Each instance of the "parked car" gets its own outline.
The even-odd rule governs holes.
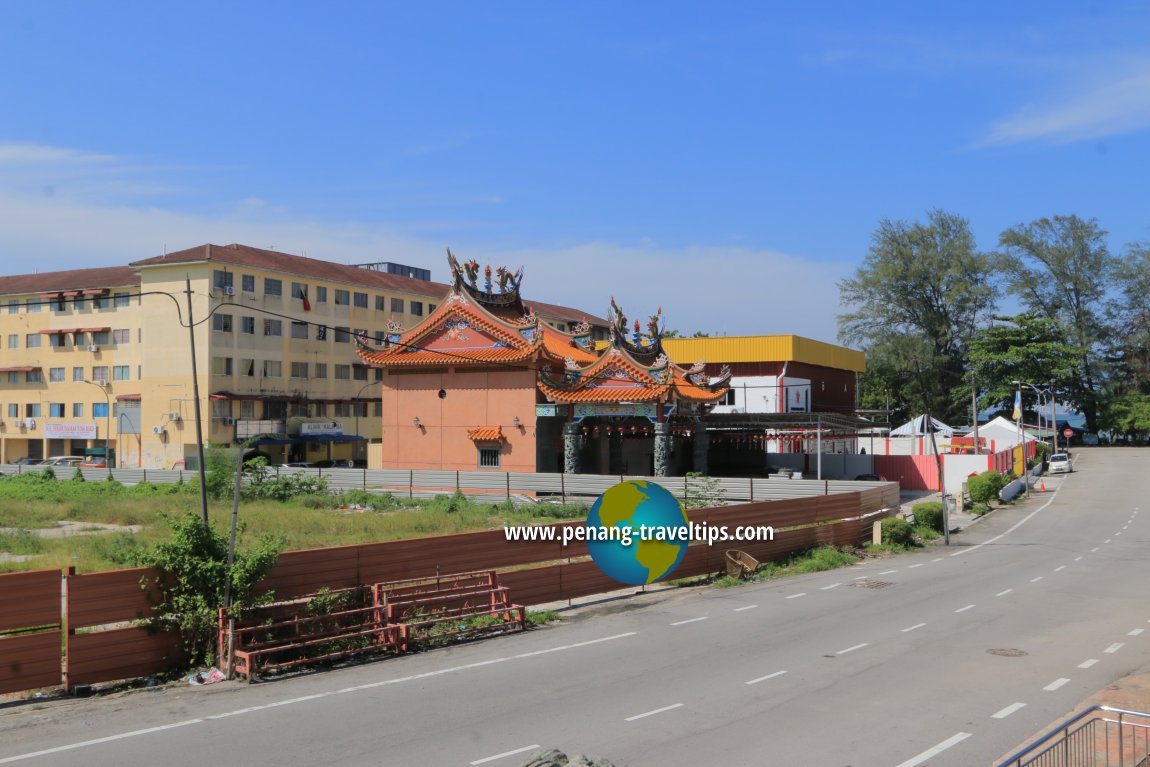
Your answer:
[[[884,478],[877,474],[873,473],[863,473],[865,474],[860,474],[854,477],[854,481],[885,481]]]
[[[27,466],[38,465],[42,463],[44,459],[26,457],[22,457],[12,462],[13,465],[23,465]]]
[[[55,456],[43,460],[39,465],[45,467],[49,466],[55,468],[63,467],[67,468],[72,467],[77,467],[86,460],[84,456]]]
[[[326,460],[315,461],[312,465],[317,468],[350,468],[354,466],[354,462],[349,459],[344,459]]]
[[[291,462],[287,463],[281,464],[280,463],[279,468],[312,468],[313,464],[309,462]]]
[[[1051,455],[1048,460],[1049,471],[1051,474],[1062,473],[1069,473],[1073,471],[1072,462],[1068,453],[1056,453]]]

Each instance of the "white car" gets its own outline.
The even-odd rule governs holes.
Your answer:
[[[1068,473],[1073,472],[1072,463],[1068,454],[1064,453],[1055,453],[1050,456],[1048,460],[1049,471],[1051,474],[1062,473]]]
[[[45,459],[37,465],[40,467],[77,467],[86,460],[84,456],[56,456]]]

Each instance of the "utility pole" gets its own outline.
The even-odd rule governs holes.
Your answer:
[[[930,436],[931,444],[935,457],[939,481],[939,486],[943,508],[944,545],[950,546],[949,521],[949,506],[945,489],[945,478],[942,459],[938,449],[932,417],[928,407],[925,412],[926,426]]]
[[[205,527],[209,524],[208,509],[208,500],[206,488],[206,473],[202,427],[201,407],[197,367],[195,339],[195,325],[192,312],[192,292],[190,284],[190,275],[186,275],[186,287],[185,292],[187,303],[189,339],[191,355],[191,371],[193,387],[193,399],[200,493],[202,520]]]
[[[971,374],[972,415],[974,450],[974,455],[980,455],[981,451],[979,437],[979,430],[977,396],[975,381],[975,374],[972,369]]]

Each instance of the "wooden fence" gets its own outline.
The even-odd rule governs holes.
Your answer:
[[[149,633],[137,624],[153,615],[159,572],[139,568],[88,574],[51,570],[0,575],[0,694],[64,684],[65,688],[153,674],[180,666],[178,635],[170,632]],[[561,529],[583,522],[556,523],[556,542],[509,541],[503,530],[285,552],[257,588],[257,593],[273,591],[277,599],[290,599],[316,591],[473,570],[501,570],[499,577],[518,604],[536,605],[610,591],[621,587],[589,560],[585,543],[560,544]],[[822,544],[847,545],[869,540],[872,521],[898,507],[899,486],[889,483],[850,492],[691,510],[690,522],[717,526],[772,526],[776,531],[774,540],[691,545],[673,575],[682,577],[722,571],[727,548],[739,548],[764,561]]]

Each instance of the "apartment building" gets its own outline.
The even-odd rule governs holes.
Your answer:
[[[368,443],[380,442],[380,371],[369,369],[355,354],[356,335],[375,343],[423,321],[452,288],[430,280],[427,270],[390,263],[347,265],[236,244],[221,246],[210,244],[114,267],[0,277],[0,334],[5,338],[0,367],[0,464],[26,456],[81,455],[87,448],[112,447],[120,467],[171,468],[195,463],[195,394],[198,383],[202,436],[206,443],[250,442],[277,461],[366,460]],[[586,318],[582,312],[534,301],[532,307],[542,320],[563,329]],[[586,316],[598,333],[605,333],[606,321]]]

